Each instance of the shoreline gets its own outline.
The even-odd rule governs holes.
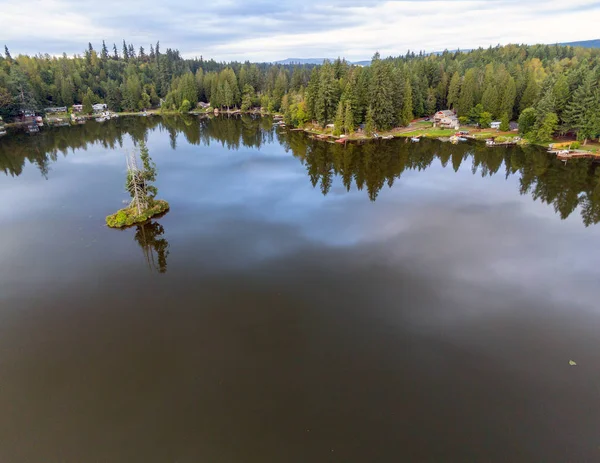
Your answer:
[[[431,123],[422,119],[417,119],[405,127],[396,127],[386,131],[377,132],[370,136],[360,132],[354,132],[345,136],[337,136],[333,134],[331,128],[322,128],[312,124],[301,127],[285,127],[288,131],[303,132],[314,139],[327,142],[336,142],[341,144],[404,138],[418,138],[435,139],[446,143],[456,133],[456,129],[446,129],[434,128]],[[158,108],[145,111],[127,111],[110,114],[121,117],[182,116],[186,115],[207,117],[225,115],[250,115],[283,120],[284,114],[265,112],[258,109],[244,111],[237,109],[222,110],[198,109],[184,113],[174,110],[162,110]],[[464,137],[474,141],[485,141],[486,139],[499,137],[512,138],[519,137],[518,132],[502,132],[496,129],[482,129],[466,126],[462,128],[470,133]],[[575,142],[574,140],[566,140],[560,137],[555,137],[547,143],[538,143],[522,138],[517,142],[508,141],[508,145],[515,146],[529,145],[542,147],[547,149],[549,144],[562,145]],[[590,145],[582,145],[578,147],[578,151],[584,151],[600,158],[600,147],[592,140]],[[13,128],[27,126],[27,122],[5,122],[4,127]],[[65,119],[69,125],[79,125],[71,122],[70,115],[62,114],[50,117]],[[78,117],[86,120],[92,120],[103,116],[96,114],[92,115],[78,115]],[[44,126],[52,126],[45,121]]]

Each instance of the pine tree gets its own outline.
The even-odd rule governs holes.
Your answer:
[[[7,61],[12,62],[12,57],[7,46],[5,44],[4,50],[5,48],[5,57]]]
[[[101,58],[104,62],[105,61],[108,59],[108,50],[106,46],[104,39],[102,42]]]
[[[312,71],[311,74],[305,95],[307,114],[308,118],[313,121],[317,120],[317,102],[319,95],[319,85],[320,81],[319,68],[315,67]]]
[[[222,105],[227,107],[228,111],[231,106],[233,106],[233,92],[231,87],[228,81],[226,79],[223,84],[223,98]]]
[[[510,130],[510,122],[509,117],[507,113],[504,113],[502,116],[501,121],[500,128],[499,126],[500,131],[506,132]]]
[[[404,85],[403,99],[400,124],[404,126],[408,126],[413,119],[413,115],[412,100],[413,102],[412,93],[412,87],[409,79],[407,78]]]
[[[315,114],[318,122],[323,126],[331,122],[334,117],[336,112],[338,95],[337,94],[337,84],[334,78],[334,70],[329,61],[325,61],[319,72],[319,80],[318,93],[315,106]]]
[[[344,130],[346,134],[350,134],[354,132],[354,117],[352,109],[351,102],[348,100],[346,103],[344,118]]]
[[[365,122],[365,132],[368,136],[372,136],[374,132],[375,134],[376,129],[376,125],[373,116],[373,111],[370,105],[367,111]]]
[[[82,103],[83,107],[82,111],[84,114],[88,114],[88,115],[93,113],[93,95],[92,91],[89,88],[84,96]]]
[[[392,79],[391,70],[388,63],[380,60],[377,53],[373,58],[371,66],[371,78],[369,90],[369,101],[373,118],[377,127],[384,129],[388,129],[393,125],[394,117]]]
[[[600,110],[600,104],[598,100],[599,93],[597,89],[597,80],[594,71],[589,71],[585,77],[582,83],[575,91],[572,99],[565,110],[564,119],[568,128],[576,131],[578,140],[582,140],[585,144],[589,138],[593,138],[599,134],[596,128],[597,115]]]
[[[333,135],[337,136],[341,135],[341,134],[344,129],[344,105],[342,101],[339,101],[334,122],[334,126]]]
[[[535,140],[539,142],[544,142],[552,140],[552,136],[558,127],[558,116],[554,113],[547,113],[543,118],[535,134]]]
[[[483,94],[482,99],[482,103],[484,110],[490,113],[495,117],[498,113],[499,93],[497,83],[495,80],[491,80],[487,85]]]
[[[129,54],[128,47],[125,41],[126,40],[123,40],[122,51],[123,59],[126,61],[130,60],[129,59]]]
[[[534,73],[531,70],[527,75],[526,85],[523,93],[520,99],[519,103],[519,107],[521,111],[529,107],[534,106],[539,94],[539,86],[535,79]]]
[[[458,104],[460,92],[460,88],[461,82],[459,73],[455,72],[452,77],[450,82],[448,91],[447,104],[448,108],[454,108]]]
[[[460,94],[458,102],[458,116],[464,116],[468,115],[470,111],[475,105],[476,81],[475,69],[469,69],[465,75],[461,88]]]
[[[106,102],[109,109],[113,111],[118,112],[122,110],[121,105],[122,97],[120,89],[117,83],[113,80],[109,80],[106,89]]]
[[[254,91],[253,87],[249,84],[245,84],[243,91],[243,94],[241,108],[242,111],[247,111],[252,108],[254,96]]]
[[[534,108],[530,107],[525,109],[521,114],[518,121],[519,127],[519,132],[523,135],[527,135],[532,131],[536,121],[536,112]]]
[[[499,98],[498,108],[499,114],[507,114],[510,120],[514,113],[514,109],[517,91],[516,90],[516,84],[515,80],[512,76],[508,75],[501,92]]]
[[[116,44],[113,44],[113,59],[115,60],[119,60],[119,57],[117,49]]]

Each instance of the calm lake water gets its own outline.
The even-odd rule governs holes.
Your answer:
[[[0,462],[137,462],[600,462],[600,225],[600,168],[588,161],[561,163],[538,148],[487,149],[480,145],[395,140],[344,147],[312,140],[301,134],[274,130],[270,119],[128,118],[70,128],[45,129],[37,136],[18,134],[0,140]],[[105,228],[104,218],[125,202],[125,152],[144,136],[158,170],[159,197],[171,202],[170,213],[144,226],[121,231]]]

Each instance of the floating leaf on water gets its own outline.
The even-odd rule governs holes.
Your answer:
[[[569,360],[569,365],[574,366],[578,365],[577,364],[575,361],[571,360]]]

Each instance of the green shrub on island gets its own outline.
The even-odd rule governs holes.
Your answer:
[[[156,216],[164,213],[169,210],[169,205],[167,201],[161,200],[156,200],[153,205],[143,211],[139,215],[136,207],[132,206],[122,209],[115,213],[106,217],[106,224],[112,228],[122,228],[145,222]]]
[[[156,200],[155,198],[158,192],[157,188],[152,184],[156,179],[156,166],[150,157],[149,152],[144,140],[142,139],[139,143],[140,158],[142,162],[141,169],[138,164],[137,150],[135,150],[127,156],[127,168],[126,189],[129,193],[132,199],[128,207],[117,211],[116,213],[106,217],[106,222],[109,227],[116,228],[121,228],[145,222],[153,217],[164,213],[169,210],[169,204],[163,200]]]

